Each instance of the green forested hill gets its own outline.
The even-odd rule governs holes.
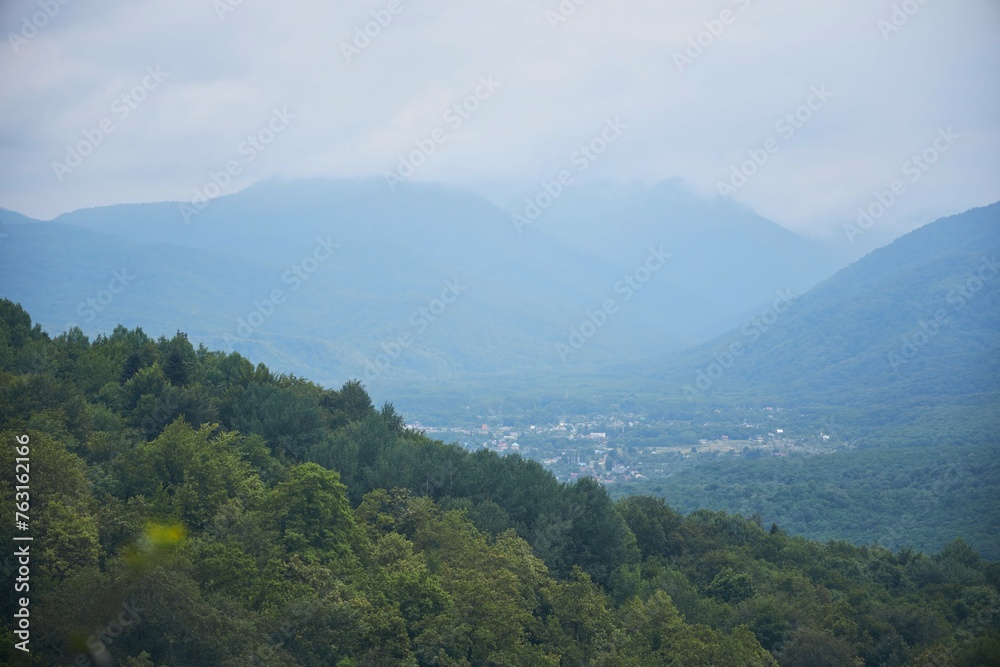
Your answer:
[[[511,665],[729,666],[993,665],[1000,656],[1000,568],[957,539],[936,554],[808,541],[744,517],[702,510],[682,516],[657,499],[639,496],[615,502],[593,481],[562,486],[535,462],[447,446],[408,430],[391,404],[376,410],[360,382],[329,390],[298,378],[277,375],[238,356],[193,347],[183,334],[155,340],[123,327],[90,341],[77,330],[50,339],[16,303],[0,300],[0,425],[4,469],[13,472],[15,456],[30,457],[30,501],[23,501],[5,474],[3,503],[31,502],[30,656],[11,648],[18,639],[5,630],[0,656],[3,664],[118,664],[130,667],[189,665]],[[7,575],[18,565],[8,548],[0,561]],[[12,619],[16,600],[4,595],[2,614]],[[25,435],[30,441],[25,455],[14,447]],[[8,520],[2,530],[9,545],[14,527]]]
[[[761,516],[765,523],[775,522],[794,534],[820,540],[841,539],[857,544],[878,544],[894,550],[909,547],[928,552],[940,550],[945,544],[960,537],[990,559],[1000,559],[1000,463],[993,445],[955,445],[951,446],[893,447],[849,450],[823,455],[745,458],[729,457],[680,465],[668,476],[632,483],[626,488],[613,488],[614,492],[647,493],[664,498],[672,507],[685,512],[708,508]]]

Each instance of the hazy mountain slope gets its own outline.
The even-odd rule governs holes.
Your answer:
[[[548,346],[534,339],[531,332],[556,326],[543,320],[548,311],[537,309],[525,314],[482,305],[483,293],[472,299],[463,294],[437,322],[413,325],[409,315],[440,294],[448,274],[439,271],[441,282],[434,285],[430,268],[389,294],[364,284],[365,275],[350,277],[351,267],[336,266],[336,253],[305,280],[298,280],[288,268],[159,243],[141,244],[59,223],[41,223],[26,225],[4,225],[5,241],[0,247],[1,275],[4,294],[37,310],[39,321],[57,332],[77,324],[90,334],[111,330],[119,321],[133,327],[141,324],[152,334],[169,334],[180,327],[195,339],[247,352],[256,360],[275,362],[283,371],[319,377],[330,382],[352,376],[363,377],[366,371],[365,359],[381,352],[381,345],[407,330],[418,339],[423,326],[428,336],[393,363],[401,369],[433,376],[457,372],[466,366],[480,372],[503,366],[521,367],[548,353]],[[255,304],[267,301],[274,290],[281,290],[284,299],[258,328],[239,329],[239,320],[250,323]],[[479,347],[499,337],[508,343],[502,347],[492,346],[486,354],[477,354]],[[491,321],[491,330],[478,337],[472,328]],[[421,268],[415,260],[408,270]],[[418,284],[421,277],[431,290]],[[117,271],[123,279],[112,282]]]
[[[772,297],[776,290],[789,289],[802,293],[847,263],[832,251],[798,235],[736,203],[719,198],[709,199],[697,196],[677,181],[668,181],[649,188],[595,188],[567,193],[535,223],[540,229],[596,255],[621,262],[628,262],[635,244],[664,243],[673,250],[672,264],[682,280],[653,285],[665,302],[679,305],[674,317],[689,318],[704,337],[717,335],[739,323],[744,309]],[[683,286],[684,301],[678,298],[678,284]]]
[[[763,235],[764,243],[754,246],[741,231],[742,220],[713,221],[709,232],[687,231],[653,237],[637,227],[603,247],[602,257],[555,237],[540,226],[517,230],[509,213],[475,195],[441,186],[408,186],[390,192],[382,181],[268,181],[196,208],[175,201],[78,210],[61,216],[48,226],[29,225],[0,252],[11,253],[4,282],[5,295],[24,300],[44,324],[57,330],[75,318],[80,302],[103,287],[97,278],[113,264],[132,261],[144,270],[149,291],[134,289],[115,301],[115,320],[189,331],[194,339],[237,350],[280,369],[335,383],[352,376],[363,377],[376,389],[474,377],[519,377],[587,370],[648,356],[650,350],[668,350],[705,339],[700,333],[754,305],[761,290],[810,279],[799,275],[802,240],[767,221],[756,220],[746,233]],[[740,252],[787,268],[761,278],[747,291],[745,271],[717,270],[712,258],[732,251],[732,241],[710,241],[721,228],[739,237]],[[562,357],[556,349],[611,298],[619,307],[583,346]],[[639,289],[622,291],[622,280],[644,265],[653,249],[671,256]],[[266,302],[277,288],[287,300],[272,310]],[[78,323],[91,333],[104,330],[96,317]],[[85,229],[103,236],[79,236],[71,231]],[[0,219],[21,222],[25,218],[10,213]],[[46,303],[49,292],[69,295]],[[260,326],[237,328],[254,317]],[[30,269],[18,264],[40,258]],[[173,278],[176,267],[188,278]],[[442,309],[441,296],[454,301]],[[684,229],[698,224],[685,217]]]
[[[61,216],[58,220],[118,234],[139,241],[165,241],[266,261],[280,255],[292,262],[301,250],[289,244],[298,235],[331,234],[352,249],[350,256],[367,265],[385,264],[386,289],[399,285],[396,272],[406,269],[398,259],[417,257],[474,276],[480,273],[506,274],[500,286],[507,298],[525,298],[541,283],[565,286],[570,292],[596,290],[584,307],[596,307],[613,292],[623,273],[635,270],[647,258],[649,246],[662,247],[672,255],[667,269],[657,272],[638,294],[638,305],[620,317],[634,329],[653,327],[668,333],[666,344],[699,342],[728,328],[745,310],[783,287],[803,291],[841,266],[822,248],[735,204],[696,197],[672,182],[624,196],[604,196],[599,192],[569,192],[532,225],[517,228],[508,212],[464,191],[436,186],[404,186],[390,193],[382,180],[338,181],[334,180],[266,181],[232,196],[219,197],[185,223],[179,204],[171,203],[83,210]],[[577,322],[575,316],[565,322],[566,331]]]
[[[672,392],[713,400],[744,400],[753,397],[800,406],[846,406],[863,411],[866,422],[895,423],[914,432],[938,419],[987,430],[996,423],[1000,392],[1000,268],[995,264],[1000,253],[1000,203],[933,222],[868,255],[794,301],[784,314],[769,313],[767,305],[758,312],[758,323],[774,322],[762,328],[752,321],[727,336],[636,372],[666,384]],[[731,357],[727,351],[736,343],[742,352]]]
[[[530,243],[504,227],[500,229],[477,209],[484,203],[467,198],[468,211],[453,205],[450,218],[443,219],[422,208],[419,195],[407,202],[406,212],[382,213],[366,208],[368,218],[360,221],[361,211],[337,217],[334,223],[297,216],[292,224],[238,210],[214,228],[206,221],[205,235],[177,227],[169,215],[170,204],[81,211],[80,218],[94,228],[131,230],[132,240],[59,222],[2,226],[9,236],[0,247],[2,292],[34,309],[43,324],[58,332],[75,323],[91,334],[110,330],[118,322],[144,326],[152,334],[169,334],[180,327],[198,341],[240,351],[257,361],[332,384],[358,376],[377,386],[479,374],[514,374],[561,363],[553,344],[564,337],[565,323],[578,321],[587,307],[604,299],[604,283],[620,273],[616,267],[559,247],[556,241]],[[613,333],[591,349],[596,355],[650,348],[670,334],[647,326],[638,338],[624,328],[625,320],[617,323],[636,347],[628,348]],[[251,222],[266,218],[283,233],[264,243],[226,223],[242,218]],[[414,219],[411,238],[397,238],[372,227],[395,223],[394,215]],[[128,284],[106,291],[115,271],[125,267]],[[283,301],[276,306],[266,304],[275,290],[281,290]],[[436,229],[420,246],[415,238],[436,224]],[[107,300],[96,310],[85,303],[88,298]],[[165,242],[186,239],[188,248]],[[480,226],[459,234],[459,225]],[[325,259],[317,262],[313,254],[318,248]],[[408,343],[403,350],[398,345],[402,335]],[[451,302],[441,313],[442,297]]]
[[[0,207],[0,222],[11,224],[22,224],[36,222],[34,219],[14,211]]]
[[[232,330],[226,306],[233,303],[251,303],[254,298],[271,290],[273,268],[255,262],[215,256],[205,252],[163,244],[138,244],[113,236],[54,222],[37,222],[33,224],[0,226],[8,236],[0,247],[0,272],[4,294],[38,308],[38,321],[55,332],[77,325],[89,333],[107,332],[120,322],[128,326],[142,326],[152,333],[171,333],[189,323],[198,323],[195,334]]]

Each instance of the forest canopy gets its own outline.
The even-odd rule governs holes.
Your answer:
[[[91,341],[77,328],[53,339],[18,304],[0,299],[0,430],[4,444],[4,506],[14,506],[15,445],[20,437],[30,442],[31,618],[30,654],[13,648],[18,638],[6,629],[0,659],[4,664],[163,667],[177,665],[593,665],[972,666],[999,664],[1000,565],[984,560],[961,539],[934,554],[802,539],[755,518],[699,509],[684,516],[656,497],[632,496],[615,501],[589,478],[566,486],[532,460],[447,445],[410,430],[390,403],[375,408],[361,382],[350,381],[334,391],[293,376],[278,375],[239,356],[193,346],[183,333],[159,340],[123,327]],[[10,549],[1,562],[8,576],[18,567]],[[13,619],[16,600],[3,596],[4,615]],[[4,528],[9,545],[16,527],[7,521]]]

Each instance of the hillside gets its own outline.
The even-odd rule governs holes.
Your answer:
[[[960,537],[987,558],[1000,559],[1000,465],[994,444],[965,444],[958,447],[944,439],[940,446],[900,446],[846,450],[824,455],[720,457],[713,460],[689,461],[674,467],[669,475],[646,479],[626,487],[610,488],[615,495],[646,494],[658,496],[681,512],[709,509],[762,517],[765,523],[776,522],[790,533],[818,541],[843,540],[855,544],[878,544],[893,550],[910,547],[925,552],[937,552],[948,543]]]
[[[5,467],[13,470],[15,457],[30,458],[30,497],[24,501],[31,541],[30,602],[1,599],[8,619],[29,603],[32,630],[20,637],[5,629],[0,659],[11,665],[18,641],[32,652],[25,664],[118,663],[126,667],[273,665],[620,665],[628,667],[813,666],[896,665],[974,666],[994,663],[1000,649],[1000,570],[958,539],[935,555],[790,537],[777,524],[765,529],[757,519],[700,510],[683,517],[653,497],[634,497],[616,503],[592,480],[563,486],[533,461],[447,446],[407,429],[390,403],[377,410],[357,381],[333,391],[253,365],[239,356],[193,347],[183,334],[156,340],[124,326],[91,342],[77,329],[52,339],[17,304],[0,299],[0,430],[10,446],[2,450]],[[17,558],[8,549],[0,564],[13,573]],[[4,502],[14,504],[14,486],[3,485]]]
[[[872,253],[797,298],[765,305],[738,329],[704,346],[631,370],[674,394],[700,401],[764,401],[811,411],[820,419],[836,418],[857,436],[875,429],[890,431],[899,442],[940,439],[955,441],[996,442],[1000,424],[1000,269],[995,262],[1000,249],[1000,203],[933,222]]]

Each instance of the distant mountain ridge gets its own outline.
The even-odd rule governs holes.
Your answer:
[[[901,426],[900,433],[917,432],[936,420],[969,425],[968,430],[995,439],[1000,422],[1000,236],[1000,202],[930,223],[875,251],[794,300],[784,313],[763,309],[744,326],[716,340],[659,361],[632,368],[631,372],[653,381],[673,395],[712,401],[760,399],[795,406],[826,406],[833,410],[851,409],[862,423],[893,423]],[[765,330],[757,328],[763,319]]]
[[[381,181],[265,181],[238,193],[212,200],[195,215],[182,216],[183,201],[124,205],[77,210],[45,223],[0,211],[0,224],[10,237],[0,248],[4,295],[20,301],[54,332],[75,321],[91,335],[120,323],[142,323],[155,334],[186,330],[195,341],[235,350],[278,369],[334,385],[356,376],[379,388],[480,376],[511,377],[592,369],[611,363],[642,359],[654,350],[676,350],[715,334],[773,290],[793,284],[807,288],[835,267],[814,245],[761,218],[723,208],[699,223],[689,217],[720,206],[682,193],[675,183],[640,192],[607,208],[604,224],[616,243],[569,243],[557,232],[573,205],[519,234],[506,211],[469,192],[439,186],[407,185],[390,194]],[[671,258],[565,364],[557,351],[595,310],[616,296],[615,286],[646,262],[650,247],[666,249]],[[130,262],[142,269],[133,283],[89,321],[81,321],[78,305],[102,290],[112,270]],[[683,203],[687,214],[670,216],[670,198]],[[615,206],[631,213],[620,219],[611,213]],[[459,285],[459,295],[446,293],[449,284]],[[304,278],[283,280],[298,268]],[[755,235],[767,240],[756,247],[750,244]]]
[[[802,293],[846,264],[846,259],[816,241],[805,239],[732,200],[696,196],[677,181],[666,181],[649,188],[597,188],[575,191],[565,196],[537,225],[544,231],[597,256],[628,263],[635,240],[668,244],[672,250],[674,267],[680,274],[691,277],[685,283],[690,304],[708,324],[699,330],[697,338],[709,338],[730,328],[752,314],[752,309],[771,299],[777,290],[789,289]],[[711,278],[718,274],[727,276],[724,290]]]

